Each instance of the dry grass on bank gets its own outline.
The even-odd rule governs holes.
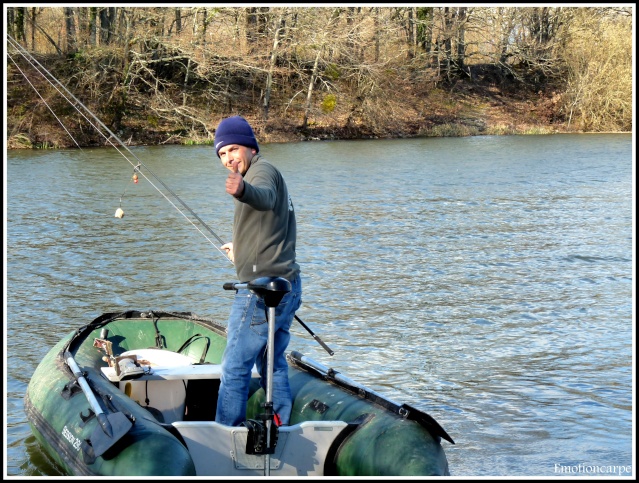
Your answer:
[[[122,120],[122,128],[114,133],[127,145],[198,144],[212,144],[215,128],[221,119],[229,115],[240,114],[246,117],[253,126],[260,143],[274,143],[319,140],[473,136],[484,135],[546,134],[578,131],[564,122],[560,112],[561,100],[557,93],[506,93],[494,87],[485,87],[475,83],[457,83],[454,88],[426,89],[415,82],[397,86],[402,95],[393,98],[372,96],[360,103],[343,93],[332,111],[326,113],[319,108],[310,111],[306,128],[301,128],[304,113],[300,108],[274,109],[268,121],[264,121],[258,106],[252,105],[234,112],[221,114],[202,110],[199,114],[206,124],[208,133],[197,129],[176,129],[175,125],[150,121],[151,117],[143,110],[134,110]],[[65,112],[65,130],[43,105],[17,108],[11,115],[7,144],[8,149],[47,149],[66,148],[108,145],[103,136],[78,122],[80,117],[67,106],[60,104],[53,109]]]

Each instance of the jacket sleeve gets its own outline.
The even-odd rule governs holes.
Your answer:
[[[261,211],[273,210],[275,206],[278,189],[278,184],[279,180],[275,169],[266,163],[262,162],[252,167],[247,174],[247,176],[244,180],[244,192],[238,201],[247,204],[256,210]]]

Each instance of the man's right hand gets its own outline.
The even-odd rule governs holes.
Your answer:
[[[237,198],[241,197],[243,193],[244,189],[244,184],[243,177],[238,168],[239,162],[234,160],[232,163],[232,169],[227,178],[226,185],[226,192]]]

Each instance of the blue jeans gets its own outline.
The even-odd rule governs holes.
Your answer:
[[[237,426],[246,420],[247,401],[252,369],[255,364],[260,375],[260,385],[266,391],[268,326],[267,309],[262,299],[247,289],[239,289],[236,294],[229,318],[227,329],[227,343],[222,360],[222,373],[217,405],[216,422],[231,426]],[[299,273],[291,282],[291,291],[284,296],[276,309],[274,345],[273,390],[273,409],[280,417],[282,424],[288,424],[292,407],[292,399],[288,377],[288,364],[285,357],[285,351],[290,340],[290,329],[296,310],[300,307],[302,291],[301,279]]]

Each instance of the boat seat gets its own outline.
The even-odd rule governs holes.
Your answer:
[[[246,454],[246,446],[249,428],[227,426],[211,421],[176,421],[171,424],[177,428],[185,442],[193,459],[197,476],[264,476],[265,455]],[[274,454],[270,455],[270,476],[323,476],[327,455],[334,441],[349,424],[342,421],[306,421],[295,425],[279,427],[279,432]]]
[[[208,363],[200,364],[194,362],[192,358],[172,351],[150,348],[152,349],[137,349],[122,353],[119,357],[131,357],[142,370],[130,375],[126,373],[117,374],[115,367],[102,367],[101,371],[110,382],[119,382],[126,379],[145,380],[179,380],[202,379],[221,379],[221,365]],[[252,373],[252,378],[259,378],[259,373],[254,365]]]

